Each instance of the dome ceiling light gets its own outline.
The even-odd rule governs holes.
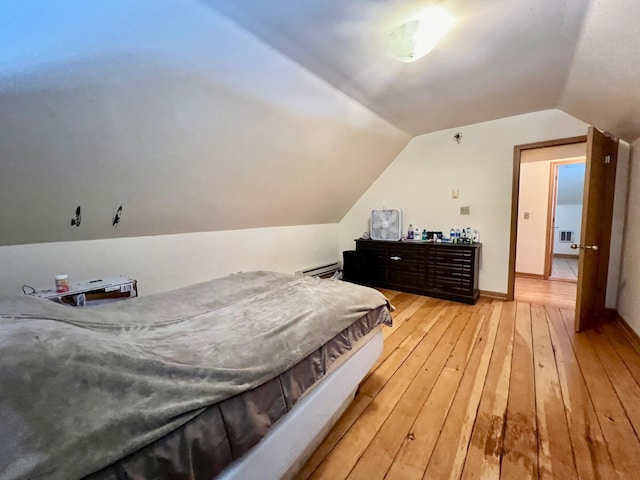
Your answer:
[[[412,62],[421,58],[430,52],[453,25],[454,19],[447,12],[440,8],[432,8],[425,11],[417,17],[398,26],[389,34],[386,45],[386,49],[389,56],[401,62]]]

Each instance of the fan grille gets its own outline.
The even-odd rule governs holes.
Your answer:
[[[381,210],[373,210],[371,214],[371,220],[370,237],[375,240],[385,240],[396,241],[401,239],[402,224],[401,219],[401,213],[399,209],[383,209]]]

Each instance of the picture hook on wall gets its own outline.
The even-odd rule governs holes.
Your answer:
[[[74,226],[79,227],[81,222],[82,217],[81,216],[81,207],[82,206],[78,205],[75,211],[75,215],[71,220],[71,226]]]
[[[123,209],[122,205],[120,205],[114,214],[112,224],[115,228],[116,227],[120,224]]]

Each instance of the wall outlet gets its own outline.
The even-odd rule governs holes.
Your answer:
[[[528,220],[530,217],[530,213],[528,212],[524,212],[523,218]]]
[[[460,208],[460,215],[469,215],[470,213],[470,207],[468,206],[463,206],[461,207]]]

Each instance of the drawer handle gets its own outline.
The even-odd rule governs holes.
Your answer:
[[[396,261],[402,260],[401,259],[401,257],[395,256],[391,256],[390,259]]]

